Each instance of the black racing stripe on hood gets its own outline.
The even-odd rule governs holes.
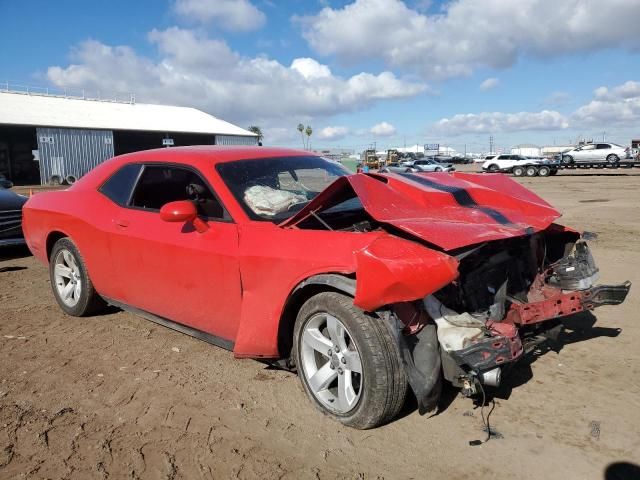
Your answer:
[[[460,187],[445,185],[437,183],[430,179],[411,173],[399,173],[401,176],[431,188],[451,194],[459,205],[468,208],[472,208],[481,211],[498,223],[502,225],[514,225],[509,219],[500,212],[490,207],[480,205],[473,199],[468,191]]]

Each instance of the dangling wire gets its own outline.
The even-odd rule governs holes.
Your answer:
[[[469,445],[474,446],[480,445],[489,441],[492,435],[489,419],[495,407],[495,399],[492,398],[492,406],[485,420],[484,410],[486,399],[485,391],[481,382],[478,382],[482,394],[481,415],[482,421],[487,433],[487,437],[484,441],[478,440],[469,441]]]

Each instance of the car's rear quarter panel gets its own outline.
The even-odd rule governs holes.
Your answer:
[[[44,263],[48,263],[47,241],[54,235],[62,235],[71,238],[81,252],[90,276],[97,291],[105,296],[111,291],[112,273],[109,260],[109,246],[106,233],[103,229],[105,218],[105,210],[109,208],[109,202],[97,192],[88,190],[72,190],[40,193],[35,195],[25,204],[24,211],[23,227],[28,247],[37,258]]]

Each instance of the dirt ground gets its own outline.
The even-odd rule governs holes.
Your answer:
[[[0,479],[13,478],[169,478],[393,479],[397,478],[464,479],[492,478],[571,479],[638,478],[633,476],[609,476],[606,469],[616,462],[640,463],[640,294],[640,171],[601,174],[571,174],[521,180],[565,213],[563,223],[599,234],[591,246],[601,268],[601,282],[631,281],[635,283],[625,305],[596,310],[596,318],[586,315],[571,319],[560,353],[550,351],[520,362],[497,393],[491,423],[500,436],[480,446],[469,446],[471,440],[484,438],[479,408],[448,388],[439,415],[421,418],[410,402],[398,420],[376,430],[358,431],[346,428],[318,413],[304,395],[295,376],[251,360],[235,360],[230,353],[119,310],[83,320],[63,315],[52,298],[46,268],[20,249],[5,250],[0,265]]]

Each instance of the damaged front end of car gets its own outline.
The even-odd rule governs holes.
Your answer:
[[[419,301],[394,307],[391,312],[402,329],[402,349],[413,358],[413,368],[430,371],[432,361],[421,365],[422,353],[413,351],[423,338],[409,339],[408,335],[424,336],[426,345],[432,340],[433,331],[421,331],[433,323],[440,348],[440,361],[444,378],[457,387],[467,396],[475,395],[483,385],[494,387],[500,386],[502,371],[544,341],[557,338],[562,328],[562,318],[604,305],[617,305],[624,301],[630,289],[630,282],[614,285],[596,285],[598,271],[587,243],[576,233],[553,224],[549,229],[529,236],[492,242],[452,252],[459,262],[457,279],[439,290]],[[423,395],[419,400],[420,411],[425,412],[435,409],[437,399],[432,390],[431,395]]]
[[[605,305],[617,305],[625,300],[631,284],[597,285],[598,271],[586,241],[578,232],[554,223],[561,215],[542,199],[507,177],[456,174],[356,175],[342,178],[324,191],[303,210],[284,223],[284,227],[308,229],[325,228],[358,233],[351,225],[367,225],[366,232],[379,231],[385,234],[355,254],[357,263],[354,304],[387,320],[394,330],[410,384],[416,396],[421,414],[434,410],[438,402],[442,377],[461,389],[464,395],[473,396],[486,386],[499,387],[503,371],[542,342],[559,337],[564,317]],[[356,198],[362,208],[343,213],[335,207]]]

